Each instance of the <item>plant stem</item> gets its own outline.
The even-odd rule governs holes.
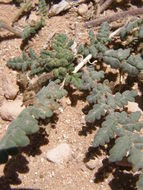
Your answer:
[[[4,22],[0,20],[0,27],[9,31],[15,34],[16,36],[21,37],[22,37],[22,36],[21,32],[18,31]]]
[[[106,21],[107,22],[112,22],[124,17],[131,15],[133,16],[143,14],[143,7],[141,8],[133,9],[128,11],[124,11],[120,13],[116,13],[111,15],[112,16],[103,16],[93,20],[85,23],[84,26],[85,27],[93,27],[97,26]]]
[[[101,13],[111,5],[114,0],[106,0],[105,3],[102,4],[100,8],[100,13]]]
[[[24,11],[27,12],[32,8],[32,2],[33,1],[29,0],[22,6],[24,7],[21,7],[21,8],[18,13],[18,15],[17,13],[12,22],[13,25],[15,22],[16,22],[23,13]]]

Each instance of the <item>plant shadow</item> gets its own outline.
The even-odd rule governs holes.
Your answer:
[[[102,122],[103,122],[103,119],[99,119],[101,120],[98,120],[93,123],[85,123],[85,125],[83,125],[81,130],[78,132],[79,136],[87,136],[88,134],[92,134],[94,130],[95,132],[97,129],[97,127],[100,127]]]
[[[9,34],[5,36],[0,36],[0,43],[4,41],[12,40],[16,38],[19,38],[20,40],[20,37],[18,37],[14,34]]]
[[[48,135],[46,132],[45,128],[40,128],[39,132],[36,133],[29,136],[30,140],[30,145],[24,148],[19,148],[19,152],[16,156],[12,156],[5,165],[3,171],[3,176],[0,177],[0,189],[5,190],[41,190],[39,189],[31,189],[25,188],[21,189],[17,188],[11,188],[10,185],[18,185],[22,183],[21,179],[20,179],[18,174],[21,173],[28,173],[29,171],[28,163],[29,165],[29,163],[27,159],[22,153],[24,153],[29,156],[35,156],[41,154],[41,152],[40,147],[44,145],[48,144],[49,140],[48,139]]]
[[[120,162],[109,162],[108,158],[105,158],[104,154],[109,155],[109,151],[113,145],[114,143],[114,139],[106,148],[102,146],[95,148],[90,146],[83,160],[84,164],[85,163],[89,162],[91,160],[95,160],[95,167],[93,171],[94,173],[95,171],[94,178],[94,183],[98,184],[103,182],[108,183],[108,184],[112,190],[137,190],[136,188],[136,184],[138,180],[139,176],[139,174],[133,174],[131,164],[127,162],[126,163],[126,159],[122,159],[124,160]]]
[[[80,130],[78,134],[80,135],[78,136],[87,136],[88,134],[92,134],[93,131],[97,131],[95,130],[99,127],[101,127],[101,125],[103,122],[103,117],[100,118],[102,119],[96,120],[94,121],[96,122],[90,123],[86,122],[86,119],[83,120],[85,120],[85,124],[83,125],[81,130]],[[83,114],[84,112],[85,118],[88,113],[90,109],[91,111],[92,105],[89,105],[89,104],[85,106],[84,107],[82,110]]]
[[[44,128],[40,128],[40,130],[35,134],[30,135],[30,144],[27,146],[21,149],[21,151],[25,153],[25,154],[29,156],[33,156],[40,155],[42,153],[40,149],[40,147],[49,143],[48,136],[49,136],[46,132]]]
[[[97,171],[95,174],[95,177],[94,182],[97,183],[103,182],[107,179],[108,181],[109,181],[109,185],[112,190],[137,190],[136,187],[136,183],[138,179],[139,175],[138,174],[134,175],[133,174],[130,167],[117,166],[115,163],[110,163],[107,158],[102,161],[103,164]],[[110,178],[108,179],[106,178]]]
[[[113,175],[113,179],[109,182],[109,186],[110,186],[112,190],[137,190],[136,185],[136,183],[138,180],[139,175],[138,174],[134,175],[133,174],[129,172],[124,170],[125,169],[118,169],[120,168],[116,169],[115,170],[112,174]]]
[[[89,93],[90,92],[84,91],[79,91],[71,86],[66,86],[65,88],[67,91],[68,92],[68,96],[71,102],[71,106],[74,107],[77,105],[78,101],[84,101],[85,103],[86,99],[86,98]]]
[[[6,164],[3,171],[4,175],[0,177],[0,186],[2,190],[7,190],[11,189],[10,187],[11,183],[13,185],[17,185],[21,184],[21,181],[19,177],[18,178],[18,173],[28,173],[29,169],[28,166],[28,162],[26,158],[20,153],[10,159]]]
[[[89,147],[87,152],[83,160],[84,163],[87,163],[89,160],[94,159],[98,156],[101,156],[102,154],[102,149],[104,151],[105,150],[103,146],[102,148],[104,149],[98,148],[100,147],[95,148],[93,147]]]

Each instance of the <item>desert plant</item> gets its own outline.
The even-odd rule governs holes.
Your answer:
[[[96,63],[90,68],[86,67],[83,71],[82,79],[85,84],[83,90],[89,90],[89,95],[87,96],[87,100],[91,106],[91,107],[88,113],[85,117],[86,123],[95,123],[96,120],[101,120],[101,126],[95,135],[94,139],[92,143],[93,147],[103,146],[111,141],[111,139],[115,139],[115,143],[110,150],[109,154],[109,161],[113,162],[120,161],[125,157],[133,166],[133,171],[140,171],[140,175],[139,180],[137,184],[138,189],[142,189],[143,173],[143,160],[142,162],[143,154],[142,150],[143,146],[143,137],[140,133],[140,131],[143,127],[143,121],[140,120],[141,115],[140,111],[129,113],[125,111],[125,107],[127,106],[128,102],[134,102],[137,95],[137,91],[133,90],[128,90],[121,92],[123,93],[118,92],[114,94],[111,89],[109,81],[104,77],[104,72],[100,70],[101,71],[95,71]],[[121,47],[118,46],[118,49],[109,49],[110,45],[113,39],[109,39],[109,28],[107,23],[103,23],[100,28],[98,32],[97,37],[95,37],[93,31],[89,31],[89,36],[90,40],[89,44],[79,46],[79,52],[84,56],[91,54],[93,63],[96,59],[100,64],[104,63],[110,65],[112,68],[126,72],[131,77],[137,76],[142,79],[143,60],[141,54],[136,52],[132,53],[132,47],[129,48],[129,45],[136,42],[136,41],[133,42],[134,38],[130,43],[127,43],[127,47],[122,48],[122,40],[121,43]],[[134,23],[131,23],[123,28],[121,32],[121,37],[125,39],[129,33],[127,27],[131,28],[138,27],[136,38],[139,39],[142,37],[141,32],[142,24],[142,20],[138,20]],[[91,77],[91,72],[93,77]],[[95,75],[92,73],[96,73]]]
[[[95,86],[91,89],[90,87],[90,93],[87,97],[87,100],[92,106],[85,118],[86,122],[93,123],[97,120],[102,119],[103,121],[101,125],[96,134],[92,143],[93,147],[103,146],[111,141],[111,139],[115,139],[115,143],[113,147],[110,151],[109,161],[113,162],[117,161],[121,161],[126,156],[128,160],[131,164],[132,163],[134,171],[141,170],[141,174],[138,182],[137,183],[138,189],[142,189],[142,180],[143,164],[142,160],[143,156],[142,150],[143,146],[143,136],[139,133],[143,126],[143,121],[140,121],[141,113],[140,111],[129,113],[127,113],[123,110],[128,103],[128,101],[133,102],[135,101],[135,97],[137,94],[137,92],[133,90],[131,91],[125,91],[122,93],[117,92],[116,94],[113,94],[107,82],[100,83],[96,80],[93,81]],[[86,89],[89,89],[88,84]]]
[[[74,68],[75,64],[74,63],[75,57],[71,49],[70,48],[73,43],[72,39],[69,41],[66,35],[62,34],[58,34],[53,41],[52,45],[51,46],[51,50],[41,50],[40,55],[37,55],[31,48],[29,51],[29,55],[27,55],[24,51],[22,57],[23,58],[19,57],[13,58],[8,60],[8,64],[7,62],[8,67],[12,68],[12,69],[24,72],[30,70],[29,74],[31,77],[35,75],[39,75],[44,72],[48,73],[51,72],[53,73],[53,78],[56,79],[60,79],[61,81],[65,80],[65,85],[67,85],[70,83],[78,87],[79,89],[82,84],[79,83],[81,83],[80,76],[81,78],[81,73],[73,73]]]
[[[43,87],[33,99],[32,104],[22,111],[16,120],[10,124],[6,134],[3,138],[0,144],[0,153],[1,163],[6,162],[9,154],[13,154],[15,148],[25,146],[29,143],[28,135],[36,132],[39,128],[37,120],[51,117],[57,105],[56,99],[60,98],[67,93],[61,87],[72,84],[84,92],[88,91],[87,101],[90,105],[90,109],[88,113],[85,117],[86,122],[94,124],[96,120],[101,120],[101,126],[95,135],[92,145],[95,147],[103,146],[108,143],[113,139],[116,141],[110,151],[109,160],[113,162],[121,160],[126,157],[133,166],[134,171],[140,171],[140,176],[137,185],[138,189],[142,189],[143,171],[143,155],[142,151],[143,145],[143,137],[140,133],[140,131],[143,127],[143,123],[140,119],[141,115],[140,111],[128,113],[125,108],[129,102],[134,102],[137,95],[137,90],[125,90],[127,91],[113,93],[110,83],[107,79],[103,63],[110,66],[115,69],[125,72],[132,77],[137,76],[142,79],[143,65],[142,54],[137,52],[133,52],[132,43],[136,43],[136,40],[130,42],[123,48],[122,39],[120,44],[114,48],[113,39],[110,38],[110,29],[108,23],[104,23],[103,22],[95,38],[94,32],[90,30],[89,34],[90,42],[85,45],[80,45],[78,52],[80,54],[84,57],[91,55],[91,59],[93,63],[90,67],[88,64],[83,68],[81,72],[75,72],[76,62],[76,58],[71,48],[73,41],[69,41],[66,35],[62,34],[58,34],[53,41],[50,48],[45,50],[41,50],[40,55],[38,55],[31,49],[29,50],[29,54],[23,52],[23,56],[11,59],[8,61],[7,65],[11,68],[27,74],[27,71],[30,77],[37,75],[39,76],[43,73],[52,73],[50,81],[52,81],[47,87]],[[131,24],[131,28],[137,27],[137,39],[142,38],[142,20]],[[125,35],[121,32],[121,38],[126,40],[128,33],[127,26],[125,26]],[[57,79],[62,83],[60,87],[54,83]],[[21,127],[21,120],[25,119],[26,122]],[[95,63],[101,64],[100,71]],[[16,139],[17,136],[22,137]]]
[[[118,69],[126,73],[130,76],[134,77],[136,76],[140,79],[142,79],[143,67],[143,62],[142,53],[136,53],[136,55],[133,48],[135,45],[134,43],[132,48],[132,46],[128,43],[132,44],[134,40],[136,43],[140,43],[143,36],[142,31],[143,23],[142,25],[143,21],[142,19],[138,19],[131,21],[121,29],[118,33],[121,39],[121,46],[117,49],[110,48],[110,44],[112,44],[112,40],[114,43],[114,39],[111,39],[109,33],[110,35],[110,31],[108,23],[103,23],[100,28],[96,36],[96,38],[93,31],[91,30],[89,31],[89,35],[90,43],[86,45],[80,45],[78,52],[78,53],[83,55],[84,56],[91,54],[93,58],[100,61],[101,63],[101,60],[106,64],[110,65],[113,68]],[[127,40],[128,35],[129,37],[130,35],[130,41],[128,42],[126,47],[122,48],[122,40]]]
[[[33,99],[33,105],[31,105],[24,109],[13,122],[9,125],[5,135],[2,139],[0,143],[0,163],[4,163],[7,162],[9,154],[10,155],[12,155],[17,153],[19,147],[23,147],[27,146],[30,142],[28,135],[35,133],[39,130],[39,126],[38,121],[40,119],[44,119],[52,117],[53,113],[57,109],[59,105],[57,101],[59,99],[66,95],[66,91],[64,89],[60,89],[59,85],[53,82],[50,82],[47,87],[43,87],[35,96]]]

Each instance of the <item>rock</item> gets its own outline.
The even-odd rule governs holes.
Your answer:
[[[0,108],[0,116],[3,120],[10,121],[14,120],[24,108],[23,106],[22,108],[22,101],[18,100],[14,100],[16,101],[10,101],[12,102],[6,101],[4,102]]]
[[[59,164],[63,164],[61,163],[66,162],[70,159],[72,152],[69,144],[65,143],[62,143],[58,145],[54,148],[48,151],[46,156],[48,160],[54,163]]]
[[[17,94],[18,94],[19,88],[16,82],[16,76],[15,76],[11,73],[7,73],[5,74],[4,72],[3,77],[3,90],[4,96],[8,99],[12,100],[16,98]]]
[[[3,85],[3,75],[4,71],[1,67],[0,69],[0,106],[1,106],[4,98]]]
[[[58,4],[54,4],[49,11],[49,15],[52,16],[56,15],[64,11],[68,10],[71,6],[70,2],[69,2],[65,0],[61,0]]]
[[[129,112],[132,112],[141,111],[139,112],[143,113],[143,111],[139,108],[138,103],[134,102],[128,102],[128,103],[127,107]]]
[[[94,158],[96,159],[91,159],[86,163],[86,167],[91,170],[95,169],[97,171],[101,166],[102,168],[103,163],[102,165],[102,159]]]
[[[68,97],[66,100],[66,103],[68,106],[71,105],[71,101]]]
[[[40,19],[39,18],[38,14],[37,16],[35,12],[31,12],[30,16],[29,17],[28,22],[29,24],[34,23],[38,22],[36,21]]]
[[[84,16],[86,14],[88,10],[88,6],[86,4],[83,4],[79,5],[78,9],[78,13],[80,16]]]
[[[89,160],[86,164],[86,167],[91,170],[93,170],[96,166],[97,165],[96,160],[91,160],[93,159]]]

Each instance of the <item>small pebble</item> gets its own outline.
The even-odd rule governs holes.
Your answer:
[[[16,97],[18,93],[19,89],[19,88],[16,82],[16,77],[15,75],[11,73],[12,74],[7,73],[3,73],[3,82],[2,80],[3,84],[3,91],[4,95],[7,99],[14,100]]]
[[[69,144],[65,143],[62,143],[58,145],[54,148],[48,151],[46,157],[48,158],[46,159],[52,162],[57,164],[61,164],[68,161],[70,159],[72,152]]]
[[[8,121],[12,121],[12,120],[16,119],[16,118],[24,108],[22,105],[22,101],[18,100],[13,100],[15,101],[7,101],[3,102],[2,106],[0,108],[0,117],[4,120]]]
[[[86,4],[83,4],[79,5],[78,9],[78,13],[80,16],[84,16],[86,14],[88,10],[88,6]]]
[[[86,167],[91,170],[92,170],[96,167],[96,163],[97,164],[95,160],[90,160],[86,163]]]
[[[71,105],[71,100],[68,98],[67,97],[66,103],[67,105]]]

